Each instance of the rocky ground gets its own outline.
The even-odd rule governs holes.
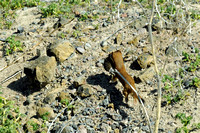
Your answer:
[[[130,2],[124,2],[120,9],[120,20],[117,19],[117,12],[111,14],[109,6],[103,2],[99,4],[92,3],[88,9],[86,7],[75,9],[74,13],[78,16],[73,19],[67,19],[63,17],[52,17],[42,18],[39,7],[24,8],[17,11],[17,16],[14,23],[10,29],[2,29],[0,32],[0,66],[1,96],[14,101],[16,105],[20,107],[20,112],[26,115],[21,122],[24,126],[23,130],[27,130],[31,132],[47,132],[48,128],[52,132],[78,132],[85,133],[102,132],[116,133],[149,132],[149,128],[140,104],[133,104],[133,98],[127,104],[122,93],[123,88],[120,83],[110,83],[111,76],[104,68],[103,63],[108,54],[116,50],[121,50],[125,61],[126,70],[136,80],[136,87],[145,101],[145,106],[149,115],[152,127],[154,127],[156,118],[157,82],[152,61],[151,45],[148,38],[147,21],[141,8],[135,3],[134,7]],[[182,52],[185,52],[194,56],[199,55],[200,46],[199,39],[200,28],[199,27],[200,21],[196,20],[196,25],[187,27],[182,22],[161,26],[161,21],[155,21],[153,25],[153,34],[157,60],[158,65],[161,75],[170,75],[175,81],[162,81],[162,101],[161,116],[159,128],[159,132],[170,133],[174,132],[183,125],[180,120],[175,117],[178,113],[184,113],[193,117],[188,128],[192,130],[192,124],[196,123],[200,123],[200,92],[198,84],[194,88],[191,84],[193,77],[200,78],[200,69],[198,63],[196,69],[192,72],[187,71],[191,64],[184,62]],[[6,38],[14,34],[16,39],[23,43],[23,52],[17,52],[5,56]],[[37,131],[33,131],[27,124],[28,120],[32,120],[40,126]],[[182,91],[181,95],[176,102],[175,98],[167,101],[164,95],[177,96],[180,90]],[[80,21],[81,14],[87,12],[90,16],[84,21]],[[166,84],[172,85],[169,90],[165,89]],[[48,112],[46,121],[42,116]],[[193,9],[198,9],[198,5],[193,5]],[[200,130],[195,129],[190,132],[199,132]],[[95,14],[99,16],[95,20],[93,17]],[[178,72],[182,67],[183,73]],[[146,14],[151,14],[148,10]],[[10,80],[6,80],[9,76]]]

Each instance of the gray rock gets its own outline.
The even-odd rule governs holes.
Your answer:
[[[35,60],[31,61],[27,64],[28,65],[24,67],[24,72],[28,78],[29,78],[31,82],[37,84],[38,86],[38,83],[40,87],[43,87],[52,81],[54,77],[55,73],[55,69],[57,65],[56,61],[54,57],[43,56],[38,58]]]
[[[54,102],[56,97],[55,94],[51,94],[47,95],[44,99],[44,102],[48,104],[50,104]]]
[[[88,85],[82,85],[78,87],[77,91],[77,95],[81,97],[81,98],[85,98],[91,96],[93,92],[92,91],[92,87],[91,87]]]
[[[103,22],[102,26],[105,27],[109,26],[108,25],[108,23],[107,22]]]
[[[144,131],[148,132],[149,131],[149,127],[146,125],[147,126],[142,126],[141,130],[142,129]]]
[[[66,41],[61,41],[59,42],[58,42],[54,44],[51,45],[49,50],[47,51],[47,55],[52,56],[52,55],[55,56],[58,61],[62,62],[69,58],[72,54],[74,51],[74,49],[72,45],[70,45],[72,44]]]
[[[182,54],[183,49],[183,45],[177,43],[173,43],[173,44],[168,47],[167,47],[166,51],[166,55],[169,56],[169,55],[174,57],[179,56]]]
[[[74,133],[75,132],[73,128],[70,126],[68,126],[64,128],[62,132],[63,133]]]
[[[85,49],[81,47],[77,47],[76,49],[80,54],[84,54],[85,53]]]
[[[90,49],[91,47],[92,46],[88,43],[85,44],[85,49]]]
[[[24,27],[19,26],[17,29],[17,33],[22,33],[24,31]]]

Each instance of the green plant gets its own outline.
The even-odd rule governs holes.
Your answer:
[[[35,122],[31,120],[30,120],[26,123],[30,126],[31,130],[36,131],[39,129],[40,125]]]
[[[196,69],[200,68],[200,54],[197,53],[199,50],[196,48],[195,51],[196,53],[194,54],[189,54],[185,52],[182,53],[183,57],[182,61],[183,59],[183,62],[189,63],[189,67],[186,69],[190,72],[192,72],[196,71]]]
[[[164,88],[163,94],[163,98],[166,100],[167,104],[167,105],[175,103],[186,100],[187,98],[190,94],[180,89],[175,89],[181,86],[182,82],[182,80],[176,80],[170,76],[168,75],[164,75],[163,79],[162,80],[162,81],[164,84],[163,90]]]
[[[13,133],[18,132],[18,128],[19,130],[22,126],[21,121],[21,119],[24,115],[19,112],[19,108],[15,106],[13,101],[10,101],[6,99],[5,98],[0,96],[0,132],[3,133]]]
[[[195,88],[200,88],[200,79],[196,77],[195,77],[191,80],[193,81],[189,84],[192,86],[197,87]]]
[[[41,9],[42,17],[46,17],[54,15],[56,16],[62,13],[61,12],[59,9],[60,8],[58,4],[54,3],[52,3],[45,8],[42,7]]]
[[[86,13],[82,14],[78,19],[80,21],[84,21],[88,19],[88,14]]]
[[[74,30],[72,34],[72,36],[75,38],[79,38],[77,37],[81,36],[81,31],[77,30]]]
[[[188,133],[191,131],[196,129],[200,129],[200,123],[194,123],[191,128],[188,127],[190,123],[190,121],[191,121],[193,117],[191,116],[186,116],[186,114],[184,113],[179,113],[174,117],[180,119],[182,124],[183,124],[183,126],[179,128],[177,128],[176,133],[181,133],[181,131],[185,131],[183,132]]]
[[[8,44],[7,48],[6,49],[6,55],[13,54],[11,53],[18,51],[16,50],[21,51],[23,50],[22,45],[20,41],[16,41],[15,38],[15,36],[10,36],[12,37],[8,37],[6,40],[6,41]]]
[[[70,104],[68,99],[64,99],[60,101],[63,105],[64,104],[67,108],[68,106],[68,110],[72,110],[74,107],[74,106]]]
[[[48,118],[49,112],[46,112],[40,116],[43,120],[48,120]]]

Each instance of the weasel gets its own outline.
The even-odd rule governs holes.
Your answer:
[[[134,80],[126,71],[123,60],[122,54],[120,50],[117,50],[117,51],[110,53],[108,59],[107,57],[104,63],[104,67],[108,72],[112,66],[113,69],[117,69],[122,76],[132,85],[132,87],[136,89],[135,85],[135,81]],[[122,79],[120,75],[115,72],[113,76],[112,77],[112,81],[116,81],[118,78],[119,80],[123,86],[124,88],[123,93],[125,97],[126,102],[128,102],[128,95],[130,94],[134,99],[134,103],[137,103],[137,100],[139,100],[136,93],[132,90],[132,88],[126,83],[127,82]],[[139,97],[143,100],[141,101],[144,101],[141,97]]]

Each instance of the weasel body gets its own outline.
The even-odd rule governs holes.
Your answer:
[[[135,85],[135,81],[134,80],[126,71],[124,64],[122,55],[121,51],[117,50],[118,51],[113,52],[109,55],[109,59],[107,59],[107,65],[110,65],[108,66],[107,66],[106,70],[108,70],[110,66],[111,67],[114,69],[117,69],[120,73],[132,86],[132,87],[136,89]],[[120,75],[115,72],[114,76],[112,77],[112,81],[116,81],[118,78],[119,80],[120,81],[124,88],[123,93],[125,97],[126,102],[128,102],[128,95],[130,94],[134,99],[134,103],[137,103],[137,100],[139,100],[136,93],[132,90],[132,88],[128,85],[124,79],[122,79]],[[110,63],[110,64],[108,63],[109,61]],[[143,100],[141,97],[140,98]]]

